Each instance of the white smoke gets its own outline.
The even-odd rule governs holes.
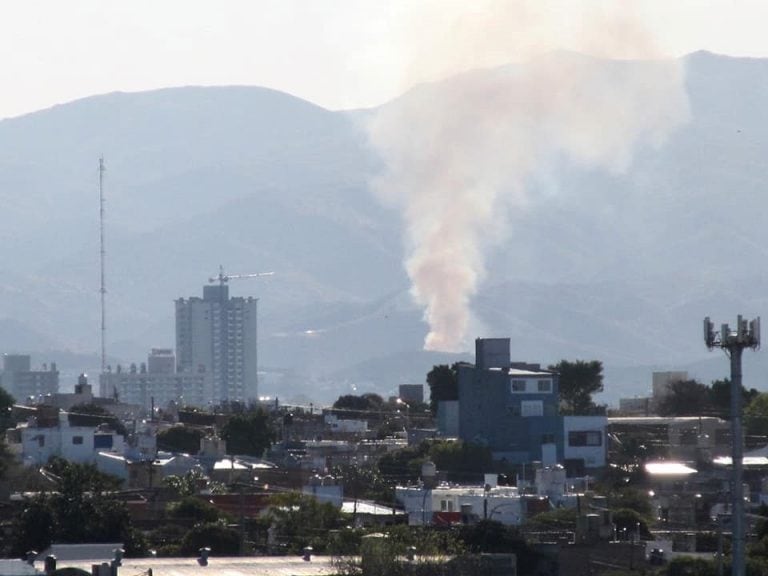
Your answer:
[[[424,348],[456,352],[466,347],[472,318],[470,303],[486,273],[484,255],[488,246],[503,239],[507,211],[525,208],[527,180],[556,156],[587,167],[621,171],[629,165],[635,148],[643,143],[659,147],[671,131],[688,118],[688,105],[680,62],[671,60],[649,60],[628,64],[565,52],[535,53],[540,46],[529,30],[541,31],[547,17],[533,11],[529,2],[486,2],[487,11],[473,16],[465,27],[460,19],[454,24],[445,53],[462,66],[499,59],[506,49],[529,56],[527,63],[463,73],[446,80],[421,86],[381,109],[369,125],[369,138],[387,167],[373,186],[380,197],[401,209],[405,225],[406,267],[416,302],[424,307],[429,329]],[[601,31],[584,35],[584,45],[594,53],[612,51],[620,56],[650,54],[650,45],[640,25],[623,14],[618,19],[602,12],[588,21]],[[439,58],[434,68],[439,74],[451,69],[450,62]],[[419,77],[428,77],[422,61],[411,65]],[[485,44],[493,46],[491,60],[479,58]],[[432,55],[440,50],[425,50]]]

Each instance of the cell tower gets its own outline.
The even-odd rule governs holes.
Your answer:
[[[757,349],[760,345],[760,317],[748,322],[738,315],[736,330],[731,330],[728,324],[722,324],[720,332],[714,331],[714,324],[708,316],[704,320],[704,340],[709,349],[722,348],[730,358],[731,378],[731,386],[732,484],[731,488],[732,510],[732,576],[741,576],[745,575],[745,544],[744,521],[742,404],[742,353],[745,348]]]
[[[106,292],[105,279],[105,244],[104,221],[104,191],[103,187],[104,181],[105,165],[103,156],[99,158],[99,188],[100,210],[100,288],[101,320],[101,375],[105,374],[106,370],[106,322],[105,299]]]

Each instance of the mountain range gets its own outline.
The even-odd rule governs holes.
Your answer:
[[[221,266],[228,275],[275,271],[274,276],[230,280],[231,294],[259,296],[261,392],[290,401],[330,402],[342,393],[371,391],[391,396],[399,383],[422,382],[430,366],[473,356],[422,351],[427,326],[412,299],[403,263],[402,221],[394,209],[382,205],[368,188],[382,165],[361,126],[376,110],[330,111],[288,94],[260,87],[180,87],[140,93],[115,93],[91,97],[0,122],[0,262],[0,352],[30,352],[38,363],[56,360],[65,374],[97,370],[100,332],[99,217],[98,158],[104,157],[107,349],[110,363],[142,362],[151,347],[174,347],[174,299],[198,295]],[[652,370],[682,369],[705,382],[728,375],[728,361],[703,346],[702,317],[733,324],[737,315],[760,316],[768,303],[766,260],[768,205],[763,189],[768,170],[768,60],[727,57],[699,51],[682,59],[692,117],[659,148],[641,148],[626,171],[615,173],[573,167],[538,177],[534,186],[555,186],[568,194],[532,194],[533,200],[510,217],[505,241],[489,254],[487,276],[471,306],[489,336],[510,336],[513,358],[547,365],[563,359],[601,359],[606,371],[604,401],[648,393]],[[768,357],[745,353],[744,385],[767,390]],[[611,64],[622,74],[638,63]]]

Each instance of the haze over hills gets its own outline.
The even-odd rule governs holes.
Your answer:
[[[33,352],[36,363],[58,359],[74,371],[95,367],[99,343],[97,159],[103,154],[107,162],[108,348],[113,361],[140,362],[151,347],[173,347],[173,299],[197,295],[221,263],[229,274],[275,270],[274,277],[231,281],[232,294],[260,297],[260,363],[268,373],[262,381],[262,393],[327,401],[352,390],[392,393],[398,383],[421,382],[432,364],[471,356],[421,352],[427,328],[407,291],[399,215],[378,202],[367,188],[381,164],[367,144],[359,119],[372,112],[330,112],[287,94],[253,87],[188,88],[98,96],[0,122],[0,247],[5,265],[0,283],[0,350]],[[606,367],[606,400],[646,392],[652,368],[685,369],[705,381],[727,375],[727,361],[704,348],[700,327],[707,314],[717,323],[764,314],[768,300],[766,212],[768,201],[762,191],[768,168],[768,60],[731,58],[698,52],[684,59],[692,118],[659,149],[641,148],[625,173],[607,173],[558,162],[532,177],[530,203],[510,215],[506,240],[489,258],[487,278],[472,306],[488,336],[511,336],[514,358],[545,363],[578,358],[602,360]],[[745,354],[745,384],[764,390],[768,357]],[[616,73],[631,74],[633,62],[612,63]],[[419,90],[439,90],[438,83]]]

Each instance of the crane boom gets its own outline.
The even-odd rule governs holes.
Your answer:
[[[274,272],[262,272],[246,274],[225,274],[223,268],[220,264],[218,276],[209,277],[209,283],[213,283],[217,281],[223,286],[227,282],[232,279],[254,278],[257,277],[270,276],[274,275]]]

